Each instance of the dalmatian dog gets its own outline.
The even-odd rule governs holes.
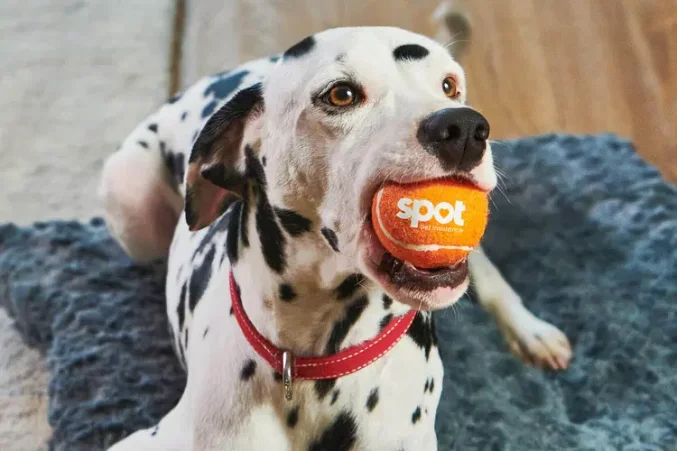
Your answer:
[[[168,254],[167,309],[177,353],[187,372],[187,385],[179,402],[156,426],[135,432],[113,446],[112,450],[437,450],[434,424],[442,387],[443,370],[432,312],[455,304],[467,290],[471,276],[478,300],[496,319],[512,351],[526,361],[542,367],[565,369],[572,354],[566,338],[558,329],[532,315],[480,248],[456,266],[425,270],[392,257],[376,240],[369,216],[372,195],[387,180],[407,182],[456,176],[489,193],[497,186],[487,119],[465,104],[467,88],[463,69],[440,44],[422,35],[391,27],[334,28],[303,39],[279,56],[252,61],[232,70],[205,77],[150,115],[105,162],[100,189],[108,227],[129,255],[142,262]],[[406,332],[385,354],[349,375],[319,380],[296,380],[289,400],[280,374],[254,348],[233,314],[232,293],[236,293],[253,328],[274,346],[307,357],[332,355],[379,336],[386,326],[410,313],[414,317]]]

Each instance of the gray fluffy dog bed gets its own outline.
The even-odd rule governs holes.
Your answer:
[[[526,139],[495,145],[496,164],[509,176],[503,184],[505,195],[493,194],[492,219],[484,240],[486,251],[534,312],[557,325],[570,337],[576,355],[568,372],[553,373],[527,368],[510,355],[494,323],[478,306],[465,299],[457,308],[436,313],[440,347],[446,367],[442,401],[438,411],[437,429],[441,450],[677,450],[677,188],[663,182],[657,172],[641,161],[629,143],[612,136],[578,137],[557,135]],[[130,262],[108,234],[101,220],[95,218],[90,224],[51,222],[24,229],[10,225],[0,226],[0,300],[13,317],[28,342],[44,349],[51,370],[49,420],[55,430],[50,445],[53,450],[99,450],[137,429],[153,425],[178,401],[185,379],[170,345],[163,299],[163,262],[141,267]]]

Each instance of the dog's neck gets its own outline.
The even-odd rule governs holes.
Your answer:
[[[278,348],[287,349],[300,356],[312,356],[327,355],[376,336],[387,322],[395,316],[406,313],[407,307],[391,300],[379,287],[358,273],[340,268],[350,267],[343,260],[343,256],[331,249],[323,239],[318,226],[311,219],[309,229],[292,237],[288,232],[288,228],[282,225],[278,215],[269,215],[267,223],[263,216],[274,211],[264,193],[253,191],[251,197],[243,203],[243,209],[248,209],[240,217],[246,219],[246,225],[229,228],[239,235],[239,254],[233,265],[233,272],[240,289],[243,306],[255,327]],[[269,266],[277,257],[270,252],[282,252],[283,268],[278,272]],[[282,232],[284,244],[277,249],[265,248],[271,245],[270,236],[277,236]],[[243,234],[248,242],[248,246],[243,246]],[[238,215],[234,215],[232,221],[238,221]]]

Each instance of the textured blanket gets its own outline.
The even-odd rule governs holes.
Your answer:
[[[667,184],[635,154],[630,143],[609,135],[587,137],[553,135],[495,144],[497,166],[508,176],[492,199],[492,218],[484,241],[487,252],[535,313],[559,326],[570,337],[576,356],[567,372],[551,373],[525,367],[509,353],[490,317],[466,298],[459,307],[435,313],[446,377],[436,423],[441,450],[677,450],[677,188]],[[49,222],[22,229],[10,224],[0,227],[0,302],[14,318],[26,341],[44,350],[51,370],[49,419],[54,431],[50,446],[54,450],[100,450],[137,429],[153,425],[178,401],[185,379],[170,345],[163,299],[164,262],[141,266],[131,263],[108,234],[100,218],[89,223]]]

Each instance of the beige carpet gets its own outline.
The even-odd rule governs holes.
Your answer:
[[[166,98],[174,0],[124,0],[115,2],[74,0],[1,0],[0,5],[0,138],[0,180],[3,188],[0,197],[0,222],[10,221],[25,224],[41,219],[72,218],[85,219],[100,212],[94,193],[102,161],[137,123]],[[50,433],[46,415],[47,376],[43,357],[23,344],[4,312],[0,309],[0,451],[30,451],[42,449]]]
[[[102,161],[145,115],[151,112],[166,98],[173,8],[173,0],[129,0],[110,2],[74,0],[2,0],[0,4],[0,59],[4,68],[0,73],[0,140],[0,179],[3,183],[3,198],[0,204],[0,219],[24,223],[37,219],[60,217],[86,218],[100,211],[94,196]]]
[[[46,417],[47,401],[46,390],[48,379],[43,357],[36,350],[26,347],[5,312],[0,309],[0,448],[4,451],[12,450],[33,451],[43,449],[45,441],[49,436],[50,430]]]

